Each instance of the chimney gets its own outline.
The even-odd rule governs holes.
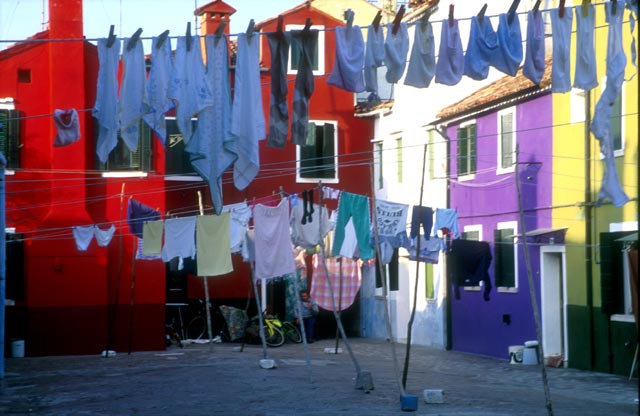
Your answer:
[[[230,34],[230,16],[236,12],[236,9],[227,4],[223,1],[219,0],[215,0],[195,10],[194,14],[200,17],[200,33],[203,35],[214,34],[222,22],[227,22],[223,32],[225,34]]]

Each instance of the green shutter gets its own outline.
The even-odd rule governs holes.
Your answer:
[[[502,115],[501,116],[501,168],[508,168],[512,166],[513,162],[513,113],[507,113]]]
[[[611,129],[611,133],[613,144],[613,150],[623,150],[622,135],[622,103],[621,94],[619,94],[614,102],[610,119]]]
[[[425,263],[425,297],[428,299],[434,299],[434,269],[433,264]]]
[[[468,162],[467,136],[467,132],[466,128],[460,127],[457,133],[457,156],[458,172],[458,176],[463,176],[468,174],[467,164]]]
[[[398,291],[399,289],[399,249],[394,249],[392,258],[388,266],[389,278],[389,291]]]
[[[334,163],[335,149],[335,125],[332,123],[324,123],[322,155],[322,166],[323,174],[320,175],[321,178],[330,179],[335,178],[335,167]]]
[[[504,286],[501,272],[502,268],[501,266],[503,261],[502,258],[503,252],[500,247],[501,247],[500,241],[501,237],[500,230],[494,230],[494,280],[496,287],[502,287]]]
[[[476,141],[477,143],[476,136],[476,124],[469,125],[468,142],[468,159],[469,157],[468,172],[470,174],[476,172]]]
[[[515,287],[515,245],[513,239],[514,229],[502,229],[498,230],[494,230],[494,256],[495,278],[495,283],[497,287]]]
[[[20,119],[21,115],[18,110],[0,110],[0,125],[2,126],[0,129],[0,148],[7,161],[7,168],[19,168],[20,129]]]
[[[624,274],[622,264],[622,253],[623,243],[616,240],[629,234],[629,232],[613,232],[609,233],[600,233],[600,274],[601,296],[601,308],[602,312],[608,315],[620,313],[624,313],[624,289],[623,282]]]

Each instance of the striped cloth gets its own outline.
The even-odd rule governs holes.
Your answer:
[[[335,307],[339,310],[344,310],[352,305],[361,284],[361,274],[357,261],[344,257],[334,257],[330,258],[326,258],[327,269],[335,298]],[[331,298],[331,292],[327,284],[327,276],[319,254],[314,254],[312,259],[313,273],[310,296],[317,301],[318,306],[326,310],[334,310]],[[340,278],[340,262],[342,262],[342,278]],[[342,296],[340,300],[340,282],[342,282]]]

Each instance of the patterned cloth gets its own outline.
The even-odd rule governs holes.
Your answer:
[[[246,313],[244,310],[237,308],[231,306],[221,305],[220,310],[226,322],[227,327],[230,338],[230,341],[234,341],[238,339],[243,338],[245,334],[245,330],[248,318]]]
[[[351,306],[361,285],[361,276],[357,261],[343,257],[341,258],[326,258],[327,269],[335,298],[335,305],[337,309],[344,310]],[[331,298],[331,292],[327,284],[327,277],[321,258],[318,254],[314,254],[312,259],[313,269],[313,275],[310,296],[314,299],[320,307],[326,310],[334,310]],[[340,282],[342,282],[342,296],[340,300]],[[342,268],[342,278],[340,272]]]

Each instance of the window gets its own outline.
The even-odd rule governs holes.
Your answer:
[[[317,45],[313,60],[313,74],[317,76],[323,75],[325,74],[324,51],[324,26],[320,25],[312,25],[311,28],[312,32],[311,33],[317,37]],[[303,29],[305,25],[286,25],[286,31],[294,31],[290,47],[287,74],[297,74],[298,65],[299,65],[301,49],[299,43],[298,36],[295,32]]]
[[[573,88],[570,92],[570,122],[573,124],[581,123],[585,121],[585,91],[577,88]]]
[[[31,83],[31,70],[29,69],[18,69],[17,74],[17,79],[19,83]]]
[[[177,175],[198,176],[190,162],[190,157],[189,153],[185,151],[185,144],[183,134],[179,131],[175,117],[166,117],[166,127],[167,141],[165,147],[165,170],[167,175]],[[193,132],[196,128],[196,121],[195,118],[192,123]]]
[[[383,189],[384,185],[383,166],[383,142],[378,142],[374,144],[374,167],[375,181],[377,185],[377,189]]]
[[[397,139],[396,140],[396,147],[397,169],[397,182],[402,184],[403,180],[403,142],[401,137]]]
[[[24,234],[6,233],[6,283],[6,299],[10,299],[14,301],[24,300]]]
[[[460,126],[457,133],[457,147],[458,151],[457,158],[458,172],[458,177],[468,176],[474,174],[476,170],[476,124],[474,122],[469,124]]]
[[[376,262],[376,289],[382,289],[382,274],[379,266],[385,267],[388,289],[390,291],[399,291],[399,249],[394,249],[392,257],[388,265],[383,265],[379,262]],[[375,291],[381,295],[382,292]]]
[[[611,127],[611,134],[613,143],[614,155],[617,156],[622,156],[624,153],[624,144],[623,127],[622,98],[622,94],[623,93],[619,94],[614,102],[610,119]]]
[[[467,240],[478,241],[482,241],[482,224],[477,224],[475,225],[468,225],[464,226],[463,230],[464,230],[461,234],[461,239]],[[481,286],[464,286],[462,290],[469,291],[481,291]],[[480,285],[485,284],[482,282],[480,282]]]
[[[498,113],[498,151],[497,172],[500,173],[513,172],[514,168],[516,144],[515,127],[515,108],[510,108],[510,109],[502,111]]]
[[[434,148],[435,144],[434,135],[434,130],[429,130],[428,133],[427,144],[427,148],[429,165],[428,169],[429,179],[433,180],[435,177],[435,153]]]
[[[117,171],[140,171],[147,172],[151,170],[152,149],[151,144],[151,138],[152,136],[150,128],[144,122],[140,121],[139,128],[138,148],[132,153],[119,135],[117,146],[111,152],[106,163],[101,163],[97,158],[98,169],[102,170]],[[95,136],[97,139],[98,123],[95,123]]]
[[[502,223],[498,223],[497,228],[494,232],[494,256],[495,284],[499,291],[509,291],[517,288],[517,246],[515,243],[515,236],[517,232],[517,222],[506,222]]]
[[[434,264],[424,263],[425,269],[424,268],[425,276],[425,297],[428,299],[435,299],[434,280]]]
[[[6,158],[7,162],[6,168],[10,169],[19,167],[20,153],[20,113],[18,110],[10,109],[0,109],[0,150]]]
[[[297,182],[315,182],[319,180],[330,183],[338,183],[337,147],[337,123],[333,122],[317,121],[311,121],[309,127],[309,139],[305,145],[297,146]]]
[[[627,262],[627,256],[624,251],[625,247],[625,242],[617,240],[634,233],[626,231],[619,232],[600,233],[600,266],[601,298],[602,312],[608,315],[632,315],[631,294],[631,288],[629,282],[629,270]]]

